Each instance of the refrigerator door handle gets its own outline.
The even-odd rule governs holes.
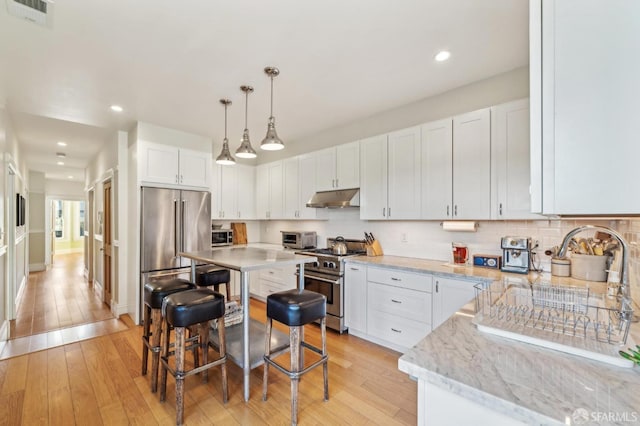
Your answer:
[[[178,256],[178,237],[179,239],[178,232],[178,219],[179,221],[178,213],[177,200],[175,199],[173,200],[174,208],[174,258]]]
[[[186,200],[182,200],[181,222],[181,251],[185,251],[185,222],[186,204],[187,204]]]

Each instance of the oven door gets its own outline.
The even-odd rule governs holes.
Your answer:
[[[342,317],[342,286],[341,284],[342,278],[340,277],[314,272],[309,272],[305,271],[304,276],[304,285],[305,289],[322,294],[327,298],[327,313],[334,316]]]

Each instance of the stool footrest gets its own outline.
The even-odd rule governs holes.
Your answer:
[[[197,374],[208,369],[216,366],[226,362],[227,357],[226,355],[206,364],[183,372],[179,372],[169,366],[167,360],[164,358],[160,358],[163,365],[171,374],[173,376],[178,379],[183,379],[186,377]]]
[[[282,366],[275,361],[265,356],[263,358],[266,363],[273,366],[286,375],[291,378],[296,379],[300,377],[316,367],[328,362],[328,356],[326,355],[320,359],[308,366],[302,370],[296,372],[288,370],[288,369]]]

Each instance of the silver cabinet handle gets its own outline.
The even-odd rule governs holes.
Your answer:
[[[386,216],[391,217],[391,209],[389,206],[388,211],[388,215]]]
[[[393,299],[390,300],[394,303],[400,304],[403,302]]]
[[[447,205],[446,210],[446,216],[449,217],[450,213],[450,207],[451,206]]]
[[[386,217],[385,212],[386,212],[386,208],[383,207],[382,211],[383,217]]]
[[[360,269],[359,268],[351,267],[349,268],[354,271],[359,271]]]
[[[339,182],[338,184],[339,180],[337,178],[335,181],[335,187],[338,188],[339,186]]]
[[[391,280],[396,281],[402,281],[402,279],[394,277],[391,277]]]
[[[179,177],[176,173],[175,178],[175,183],[179,183]]]
[[[439,292],[439,281],[436,281],[436,292]]]
[[[183,183],[183,175],[180,175],[180,183]]]
[[[396,333],[402,333],[402,331],[394,328],[391,328],[392,331]]]
[[[454,216],[457,216],[457,205],[454,205]]]
[[[499,203],[499,215],[502,216],[503,214],[503,207],[502,203]]]

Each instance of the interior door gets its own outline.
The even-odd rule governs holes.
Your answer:
[[[112,299],[112,277],[111,273],[112,269],[112,241],[111,218],[112,214],[111,203],[111,190],[112,188],[111,181],[104,182],[103,191],[103,289],[104,293],[103,300],[109,307]]]

